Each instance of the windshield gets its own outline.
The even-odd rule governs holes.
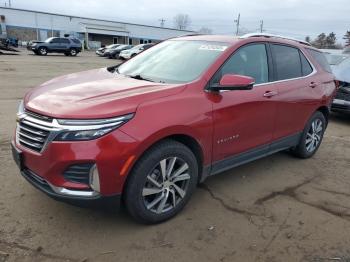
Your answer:
[[[347,58],[350,56],[344,55],[339,55],[325,54],[326,57],[329,64],[332,65],[337,65],[339,64]]]
[[[46,38],[45,43],[48,43],[53,39],[55,38],[51,37],[47,39]]]
[[[145,51],[122,65],[118,69],[119,73],[129,76],[140,76],[141,78],[156,82],[171,83],[183,83],[190,82],[198,78],[226,49],[228,44],[224,43],[201,41],[192,41],[168,40],[157,45]]]

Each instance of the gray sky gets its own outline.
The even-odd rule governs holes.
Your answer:
[[[334,0],[330,1],[314,0],[224,0],[217,1],[211,0],[128,0],[62,0],[56,1],[28,0],[11,0],[13,7],[89,17],[154,25],[160,25],[159,19],[164,18],[166,27],[173,27],[173,17],[180,12],[191,16],[192,24],[190,29],[197,30],[203,26],[211,28],[215,34],[234,34],[234,20],[241,12],[241,25],[243,30],[254,32],[259,28],[259,21],[263,19],[266,32],[287,35],[302,39],[309,34],[312,38],[323,32],[328,33],[333,31],[337,34],[337,38],[341,43],[346,30],[350,30],[350,5],[349,0]],[[0,0],[0,4],[4,6],[5,0]]]

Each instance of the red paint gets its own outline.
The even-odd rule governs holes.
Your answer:
[[[259,146],[302,130],[309,117],[319,108],[330,104],[335,90],[335,85],[332,75],[322,70],[306,51],[304,46],[295,42],[265,38],[251,38],[238,40],[228,36],[194,36],[182,38],[190,40],[226,41],[229,46],[215,62],[195,81],[185,84],[159,84],[129,78],[111,73],[104,69],[93,70],[59,77],[45,83],[29,92],[25,97],[25,107],[29,110],[45,115],[57,118],[102,118],[119,116],[124,114],[135,113],[134,118],[118,129],[96,140],[80,142],[51,142],[42,154],[34,153],[20,145],[16,145],[24,152],[25,166],[55,185],[75,189],[85,189],[82,185],[65,181],[61,173],[71,164],[95,161],[100,175],[102,196],[121,193],[126,179],[134,163],[153,144],[166,137],[179,134],[194,138],[200,146],[203,153],[203,165],[207,166],[214,162]],[[316,66],[317,73],[307,78],[259,85],[251,90],[241,90],[222,92],[205,92],[209,80],[231,54],[241,46],[254,42],[270,42],[270,41],[292,45],[299,48]],[[234,77],[223,79],[224,83],[232,83]],[[248,77],[240,80],[247,84],[252,79]],[[230,138],[230,142],[220,143],[220,140]],[[315,87],[310,87],[311,82],[315,83]],[[265,93],[274,94],[267,97]]]

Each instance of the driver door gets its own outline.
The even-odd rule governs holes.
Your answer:
[[[222,76],[226,74],[235,74],[249,76],[255,78],[255,84],[252,90],[221,91],[213,101],[214,134],[213,137],[213,163],[224,159],[229,161],[227,164],[232,164],[230,161],[235,159],[233,157],[245,152],[252,152],[246,155],[254,157],[255,153],[262,154],[268,151],[268,146],[272,140],[276,115],[277,101],[275,97],[277,94],[277,89],[274,84],[268,82],[272,75],[272,71],[271,62],[267,50],[267,46],[263,43],[256,43],[242,46],[230,57],[216,74],[212,80],[211,84],[218,84]]]

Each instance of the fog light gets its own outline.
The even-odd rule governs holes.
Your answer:
[[[90,176],[89,180],[90,186],[94,191],[99,192],[100,192],[100,183],[98,170],[96,164],[90,169]]]

